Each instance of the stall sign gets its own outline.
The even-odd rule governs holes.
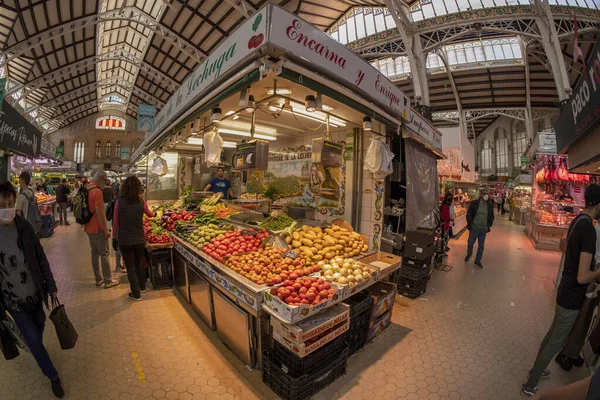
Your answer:
[[[152,105],[140,104],[138,106],[137,127],[137,131],[144,132],[154,132],[154,127],[156,112],[156,107]]]
[[[560,116],[557,121],[555,127],[558,148],[559,152],[564,153],[572,143],[595,127],[600,121],[600,40],[595,45],[587,64],[587,70],[574,88],[571,96],[568,101],[562,108]]]
[[[414,132],[429,143],[441,152],[442,152],[442,134],[419,114],[413,110],[412,111],[410,117],[406,126],[408,129]]]
[[[4,100],[2,111],[0,111],[0,147],[4,147],[32,158],[39,157],[42,135],[42,133],[37,129],[9,104]]]
[[[525,155],[520,157],[520,161],[521,169],[526,169],[528,167],[529,163],[529,158]]]
[[[409,98],[401,91],[391,81],[372,66],[343,45],[335,40],[324,32],[295,15],[276,6],[272,6],[271,23],[269,38],[269,42],[289,52],[291,56],[308,61],[316,67],[328,70],[348,83],[351,88],[360,89],[381,104],[393,110],[405,119],[409,118],[411,112]]]
[[[246,21],[200,64],[198,68],[185,80],[181,86],[170,98],[164,108],[156,117],[154,132],[158,133],[183,110],[188,109],[193,101],[211,84],[234,68],[241,60],[266,44],[266,30],[267,8],[263,8]]]
[[[40,150],[42,155],[49,157],[55,157],[56,153],[56,146],[46,139],[42,137],[41,141]]]
[[[55,158],[59,160],[63,160],[64,158],[64,146],[59,146],[56,148],[55,157]]]

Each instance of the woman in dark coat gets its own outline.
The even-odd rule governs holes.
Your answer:
[[[58,290],[43,248],[33,228],[28,221],[16,215],[15,208],[16,191],[10,182],[0,182],[0,319],[8,318],[6,312],[12,317],[18,327],[25,342],[43,373],[50,379],[53,392],[56,397],[61,398],[65,396],[58,373],[53,364],[43,343],[43,334],[46,317],[42,307],[44,303],[48,308],[48,296],[55,298]]]

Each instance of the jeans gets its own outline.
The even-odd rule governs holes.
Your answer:
[[[140,291],[146,289],[146,276],[142,262],[144,254],[145,244],[138,244],[140,245],[126,246],[120,246],[121,251],[127,272],[128,278],[130,284],[131,292],[134,297],[138,298],[142,295]]]
[[[557,304],[554,318],[551,326],[541,344],[533,367],[530,372],[529,379],[526,385],[531,387],[537,385],[543,373],[551,361],[561,349],[568,337],[574,325],[580,310],[569,310],[562,307]]]
[[[121,266],[121,262],[122,254],[119,248],[115,251],[116,267]]]
[[[87,234],[89,238],[91,249],[91,258],[93,271],[97,282],[103,281],[106,283],[112,281],[112,278],[109,260],[110,253],[108,241],[103,232],[100,232],[96,234]],[[99,264],[99,257],[102,265],[102,275],[100,275]]]
[[[469,259],[472,255],[475,242],[478,241],[478,247],[475,262],[481,262],[484,250],[484,246],[488,228],[481,228],[474,226],[472,226],[469,233],[468,244],[467,256]]]
[[[58,374],[43,343],[43,334],[46,317],[40,303],[33,312],[10,312],[23,337],[25,342],[43,373],[47,377],[51,380],[57,380]]]
[[[69,223],[68,222],[67,217],[67,213],[68,203],[66,202],[59,202],[58,205],[59,217],[59,221],[61,225]],[[63,218],[64,215],[64,220]]]

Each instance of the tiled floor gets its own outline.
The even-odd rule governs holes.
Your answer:
[[[348,373],[316,397],[320,399],[492,399],[507,400],[519,398],[518,391],[553,315],[555,291],[553,283],[559,260],[559,254],[534,250],[520,228],[500,217],[488,238],[483,270],[463,263],[467,236],[452,241],[449,262],[454,268],[448,272],[435,272],[426,294],[418,300],[398,299],[393,314],[393,324],[374,342],[349,360]],[[58,227],[52,238],[43,241],[59,287],[60,297],[80,335],[78,346],[71,351],[61,351],[50,322],[45,337],[48,349],[60,373],[69,399],[275,399],[274,394],[262,384],[260,371],[248,371],[173,293],[166,291],[145,293],[143,302],[133,303],[127,299],[128,285],[106,290],[94,287],[89,258],[89,245],[81,228],[74,225],[67,228]],[[0,399],[51,399],[49,384],[29,354],[25,354],[10,362],[0,359]],[[586,372],[582,368],[564,374],[554,362],[550,367],[555,375],[543,385],[558,385],[582,378]]]

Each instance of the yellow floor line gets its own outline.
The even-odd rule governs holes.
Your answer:
[[[147,382],[146,381],[146,378],[142,368],[141,362],[139,358],[139,354],[136,351],[132,352],[132,358],[134,359],[135,363],[135,367],[137,371],[139,381],[143,383]]]

